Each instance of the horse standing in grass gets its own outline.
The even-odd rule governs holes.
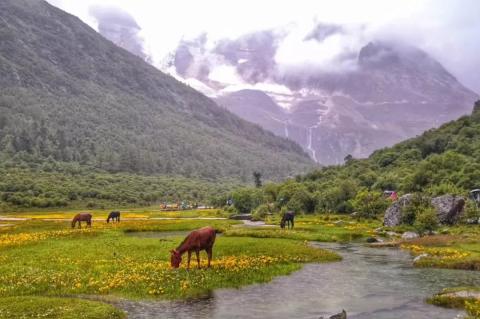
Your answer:
[[[292,228],[293,230],[294,224],[294,217],[295,215],[293,211],[287,211],[283,216],[281,220],[280,225],[282,229],[287,225],[288,228]]]
[[[206,250],[208,257],[208,267],[210,267],[212,256],[213,246],[215,241],[216,235],[216,230],[209,226],[191,232],[176,249],[170,251],[171,253],[171,266],[174,268],[178,268],[182,260],[182,255],[186,252],[188,252],[187,270],[190,268],[191,253],[194,252],[196,253],[198,268],[200,268],[200,258],[199,254],[201,250]]]
[[[78,221],[79,228],[81,228],[81,222],[84,221],[85,221],[88,227],[91,227],[92,215],[89,213],[80,213],[76,215],[75,215],[72,221],[71,226],[73,228],[75,228],[75,225]]]
[[[113,211],[111,212],[110,212],[107,219],[107,223],[109,223],[110,219],[112,219],[112,222],[116,222],[114,221],[120,222],[120,212],[118,211]]]

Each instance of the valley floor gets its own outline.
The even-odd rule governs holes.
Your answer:
[[[21,313],[25,318],[37,318],[39,314],[46,314],[46,318],[74,318],[81,307],[82,318],[122,318],[125,314],[109,305],[109,301],[121,298],[134,299],[178,299],[203,297],[216,288],[235,287],[269,281],[276,276],[289,274],[301,268],[304,263],[315,262],[332,262],[340,259],[338,254],[309,246],[308,241],[339,242],[365,242],[368,237],[378,237],[378,229],[381,225],[380,221],[360,221],[339,215],[315,215],[298,217],[293,230],[283,230],[278,227],[249,227],[237,221],[228,220],[223,212],[215,210],[197,210],[178,212],[162,212],[157,210],[134,209],[122,213],[122,222],[115,224],[105,222],[107,211],[94,211],[93,227],[71,230],[69,221],[76,212],[33,212],[5,213],[0,218],[0,318],[13,318]],[[480,260],[480,248],[478,241],[480,231],[478,227],[460,226],[442,230],[442,235],[424,237],[412,241],[394,242],[416,256],[423,255],[414,262],[417,267],[440,267],[479,270]],[[169,262],[169,251],[177,246],[189,231],[209,224],[221,232],[214,247],[214,260],[211,269],[206,269],[206,255],[202,253],[202,269],[192,268],[189,272],[185,268],[185,259],[180,270],[171,270]],[[456,302],[455,306],[466,307],[473,318],[478,317],[479,301],[470,298],[464,302]],[[278,225],[279,220],[275,217],[268,217],[267,224]],[[434,304],[448,305],[431,299]],[[471,286],[470,290],[479,289]]]

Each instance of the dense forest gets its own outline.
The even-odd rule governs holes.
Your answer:
[[[191,178],[248,180],[255,169],[271,180],[307,171],[315,165],[296,143],[277,137],[219,107],[210,99],[156,69],[139,58],[114,45],[78,19],[40,0],[7,0],[0,2],[0,111],[0,160],[10,166],[25,166],[38,169],[45,163],[52,162],[74,163],[113,173],[123,172],[156,175],[182,176]]]
[[[230,196],[235,202],[233,209],[243,213],[254,211],[263,213],[289,209],[299,212],[311,213],[316,212],[322,213],[327,212],[351,213],[355,211],[371,212],[383,212],[388,202],[384,201],[382,195],[384,190],[394,190],[401,194],[410,193],[424,194],[430,196],[449,194],[468,196],[470,189],[480,188],[480,101],[476,101],[472,115],[463,117],[426,132],[420,136],[407,140],[392,147],[376,151],[367,159],[356,159],[347,155],[344,165],[324,167],[308,174],[289,179],[282,183],[271,183],[259,188],[243,188],[225,196]],[[225,200],[219,199],[218,204]]]
[[[65,208],[102,208],[147,206],[165,202],[170,203],[184,202],[190,205],[206,205],[212,202],[212,198],[221,194],[226,194],[241,185],[236,181],[226,180],[207,181],[176,176],[145,176],[128,173],[108,173],[75,164],[60,163],[53,161],[42,164],[41,169],[33,169],[25,167],[0,167],[0,212],[20,209]]]

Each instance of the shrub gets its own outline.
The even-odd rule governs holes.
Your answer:
[[[374,191],[363,190],[359,192],[351,202],[354,209],[359,212],[360,217],[371,218],[375,218],[378,214],[383,213],[388,206],[388,201],[384,198],[382,193]]]
[[[269,208],[268,204],[262,204],[256,208],[252,216],[252,219],[255,220],[264,220],[266,216],[270,213],[271,213],[270,206]]]
[[[462,219],[465,221],[470,219],[474,219],[478,220],[480,217],[480,209],[478,208],[476,203],[472,200],[467,200],[466,203],[464,210],[464,215]]]
[[[97,206],[95,202],[88,202],[86,206],[87,208],[92,209],[90,208],[95,208]]]
[[[233,199],[234,205],[238,212],[243,214],[250,213],[254,209],[261,203],[262,197],[261,191],[255,188],[241,188],[233,193]]]
[[[224,206],[223,210],[229,215],[233,215],[238,213],[237,212],[236,208],[232,205],[233,206]]]
[[[428,209],[432,208],[430,200],[430,197],[424,195],[419,193],[415,193],[412,198],[408,205],[405,205],[402,209],[401,224],[414,225],[416,218],[417,214]]]
[[[430,207],[422,211],[417,214],[415,220],[414,225],[418,232],[423,233],[427,232],[431,232],[437,228],[439,224],[438,218],[435,209]]]
[[[464,189],[458,187],[452,183],[448,182],[444,183],[442,183],[433,185],[429,187],[426,189],[426,193],[427,193],[433,197],[442,195],[447,194],[458,195],[462,195],[466,192],[465,191]]]

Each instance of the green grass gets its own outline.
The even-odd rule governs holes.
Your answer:
[[[419,260],[414,265],[418,267],[428,267],[473,270],[480,270],[480,244],[478,241],[480,234],[480,229],[475,226],[457,226],[442,230],[443,235],[427,236],[410,241],[401,247],[411,250],[412,254],[417,255],[426,253],[428,256]]]
[[[120,210],[122,214],[122,218],[134,219],[135,218],[141,219],[150,218],[200,218],[204,217],[225,218],[229,216],[224,211],[217,209],[196,209],[173,211],[162,211],[158,205],[142,208],[125,208]],[[5,212],[0,215],[10,217],[36,219],[46,219],[73,218],[74,215],[80,212],[88,211],[96,218],[106,219],[112,209],[67,209],[56,209],[54,210],[51,209],[47,210],[33,210],[25,211]]]
[[[480,318],[480,300],[479,298],[457,295],[454,293],[467,292],[476,293],[480,293],[480,287],[457,287],[453,288],[447,288],[443,290],[439,293],[426,300],[427,302],[435,305],[448,308],[452,308],[465,309],[469,316],[467,319],[476,319]]]
[[[116,226],[96,223],[92,229],[70,230],[67,222],[35,221],[19,222],[11,230],[3,231],[0,237],[0,297],[26,296],[109,295],[135,299],[140,298],[163,298],[168,299],[185,298],[208,294],[213,289],[227,287],[238,287],[249,284],[269,281],[276,276],[288,274],[298,269],[306,262],[323,262],[339,260],[339,256],[331,252],[311,247],[304,242],[288,239],[236,237],[218,236],[214,249],[213,268],[187,271],[184,267],[173,271],[169,264],[169,251],[180,243],[184,236],[168,236],[164,238],[146,238],[126,235],[125,231],[142,231],[146,230],[167,231],[189,230],[207,225],[228,228],[233,221],[188,220],[164,221],[129,221]],[[202,253],[202,262],[206,262],[206,255]]]
[[[99,302],[72,298],[52,298],[33,296],[28,296],[24,297],[14,297],[0,298],[0,318],[9,319],[15,319],[20,318],[25,319],[36,318],[89,319],[117,319],[126,318],[124,313],[110,305]]]
[[[266,221],[275,225],[277,227],[249,228],[231,228],[224,234],[227,236],[265,238],[286,238],[290,239],[327,242],[345,242],[365,239],[373,234],[373,230],[381,225],[379,221],[373,220],[359,221],[352,219],[348,216],[334,215],[330,216],[320,215],[309,215],[305,216],[298,216],[295,220],[295,225],[294,229],[279,229],[279,218],[272,218]],[[340,225],[335,223],[340,221]]]

